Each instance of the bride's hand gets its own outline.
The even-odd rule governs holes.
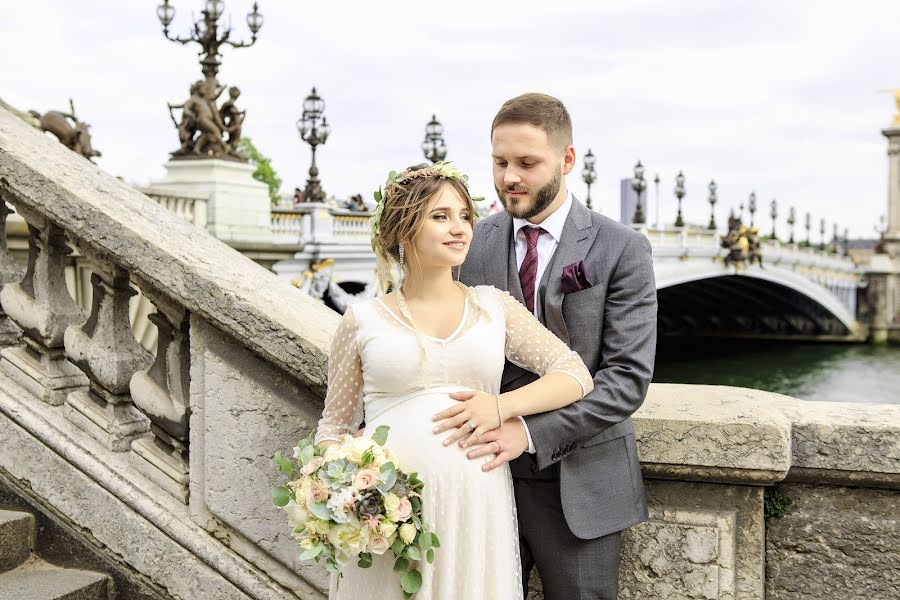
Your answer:
[[[456,429],[444,442],[445,447],[464,438],[460,445],[466,447],[478,441],[483,434],[500,426],[500,418],[498,414],[498,401],[496,396],[479,391],[451,392],[450,397],[459,401],[456,405],[435,415],[432,420],[438,422],[433,430],[435,434],[452,429]]]

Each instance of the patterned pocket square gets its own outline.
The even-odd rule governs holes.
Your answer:
[[[564,294],[568,294],[583,290],[592,287],[592,283],[588,279],[583,261],[580,261],[563,267],[561,282],[561,290]]]

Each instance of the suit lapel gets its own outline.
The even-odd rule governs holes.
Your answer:
[[[550,262],[543,275],[539,288],[539,297],[542,303],[541,312],[544,324],[568,345],[569,337],[562,313],[563,294],[561,288],[561,276],[563,267],[584,260],[598,233],[598,228],[594,227],[590,211],[573,197],[571,208],[562,231],[561,238]]]
[[[507,291],[520,301],[524,303],[521,287],[518,277],[512,230],[512,220],[507,214],[493,222],[491,227],[486,233],[487,237],[482,256],[485,283]]]

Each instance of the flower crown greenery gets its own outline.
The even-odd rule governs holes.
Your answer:
[[[371,239],[373,247],[380,230],[380,223],[384,208],[392,193],[397,191],[401,186],[416,178],[425,178],[438,177],[457,180],[468,189],[468,177],[449,162],[442,161],[426,167],[408,169],[399,173],[391,171],[384,185],[374,192],[374,197],[376,205],[371,217]],[[483,201],[484,197],[473,197],[472,201]]]

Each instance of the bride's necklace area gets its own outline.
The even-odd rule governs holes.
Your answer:
[[[402,289],[402,285],[396,289],[396,294],[398,307],[402,316],[407,319],[418,337],[422,335],[417,327],[410,308]],[[464,291],[464,302],[468,300],[468,290],[462,283],[455,281],[453,282]]]

